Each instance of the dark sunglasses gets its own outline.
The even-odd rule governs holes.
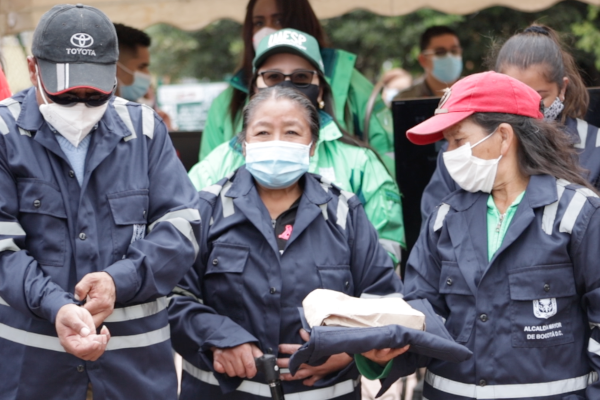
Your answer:
[[[46,96],[53,102],[63,106],[73,106],[79,103],[85,103],[89,107],[95,107],[100,106],[104,104],[109,101],[114,92],[114,88],[112,93],[106,94],[95,94],[84,97],[83,98],[76,95],[67,93],[59,95],[53,95],[46,93]]]
[[[304,70],[297,70],[290,74],[285,74],[279,71],[271,70],[267,71],[261,72],[258,74],[261,75],[266,86],[271,87],[281,83],[289,77],[292,83],[298,86],[306,86],[311,84],[314,76],[318,71]]]

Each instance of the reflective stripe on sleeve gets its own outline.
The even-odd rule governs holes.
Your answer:
[[[566,186],[571,183],[563,179],[558,179],[556,183],[557,185],[557,201],[548,205],[544,206],[544,211],[542,219],[542,228],[545,233],[549,235],[553,234],[553,228],[556,217],[558,206],[564,192]]]
[[[5,240],[0,240],[0,252],[7,251],[19,251],[21,250],[15,243],[13,239],[3,239]]]
[[[148,228],[149,232],[160,222],[169,222],[183,235],[191,242],[196,256],[199,251],[199,245],[195,236],[190,222],[200,221],[201,219],[198,209],[184,209],[182,210],[173,211],[168,213],[153,223]]]
[[[106,322],[121,322],[143,318],[157,314],[166,308],[168,303],[166,297],[161,297],[152,302],[126,307],[114,309],[112,314],[104,320]]]
[[[18,119],[21,112],[21,104],[17,101],[12,98],[8,98],[3,100],[0,104],[5,105],[11,113],[16,122],[17,118]],[[20,135],[31,137],[31,132],[27,131],[20,127],[18,128]],[[2,121],[6,127],[6,133],[3,132],[1,126],[0,128],[4,135],[8,133],[8,128],[6,125],[5,121]]]
[[[19,223],[15,222],[0,222],[0,235],[13,236],[25,236],[26,234],[25,232]]]
[[[442,203],[439,207],[437,213],[433,229],[435,233],[436,232],[443,227],[443,222],[446,216],[449,211],[450,207],[448,204]]]
[[[137,136],[128,109],[127,105],[128,101],[124,99],[119,97],[115,97],[113,104],[115,110],[119,116],[122,121],[128,129],[130,131],[131,135],[124,138],[125,141],[128,141],[137,138]]]
[[[578,191],[576,191],[567,208],[562,218],[561,223],[559,228],[559,232],[572,233],[573,228],[578,217],[581,211],[587,200],[586,196]]]
[[[567,379],[548,382],[524,384],[490,385],[482,386],[454,381],[438,376],[427,370],[425,378],[425,381],[434,388],[443,392],[475,399],[510,399],[531,398],[549,396],[553,396],[585,389],[590,384],[594,382],[598,379],[598,374],[594,371],[582,376]]]
[[[151,139],[153,138],[155,125],[155,120],[154,113],[153,109],[146,105],[142,105],[141,109],[142,113],[142,131],[144,135]]]
[[[600,343],[599,343],[595,340],[592,338],[589,339],[588,348],[588,352],[593,353],[599,356],[600,356]]]
[[[577,148],[581,149],[585,149],[588,132],[588,123],[584,120],[578,118],[577,120],[576,118],[577,126],[577,131],[580,139],[580,143],[575,144],[574,147]]]
[[[57,337],[38,334],[11,327],[7,325],[0,323],[0,338],[31,347],[60,352],[66,352]],[[165,341],[170,339],[170,328],[167,324],[166,326],[157,330],[141,334],[126,336],[112,336],[107,345],[106,350],[109,351],[130,348],[148,347]]]
[[[319,207],[321,210],[322,215],[325,221],[329,220],[328,219],[327,203],[323,204],[320,204]]]
[[[285,400],[326,400],[342,396],[346,394],[353,393],[360,379],[355,380],[349,379],[329,387],[314,389],[296,393],[285,394]],[[243,380],[241,385],[235,391],[243,392],[262,397],[271,398],[271,394],[269,385],[247,380]],[[196,367],[184,359],[183,362],[183,370],[195,378],[210,385],[219,386],[219,384],[212,372],[202,370]]]
[[[362,293],[360,297],[362,299],[371,299],[390,298],[403,298],[403,294],[401,293],[392,293],[385,295],[377,295],[366,293]]]
[[[379,242],[384,249],[389,253],[393,254],[393,256],[397,259],[395,260],[401,261],[401,247],[399,243],[395,241],[387,239],[379,239]]]
[[[223,211],[223,217],[226,218],[234,214],[235,210],[232,198],[226,196],[227,193],[232,185],[232,181],[227,181],[221,190],[220,195]]]

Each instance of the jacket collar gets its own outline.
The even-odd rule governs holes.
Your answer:
[[[544,206],[555,202],[558,198],[556,184],[556,178],[549,175],[533,175],[530,178],[522,203],[526,202],[532,209]],[[459,190],[442,201],[448,204],[455,210],[460,212],[465,211],[472,207],[479,198],[483,196],[487,199],[488,193],[479,192],[473,193],[462,190]]]

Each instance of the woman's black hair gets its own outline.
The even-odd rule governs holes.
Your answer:
[[[328,43],[325,33],[308,0],[276,0],[281,16],[282,27],[291,28],[307,33],[316,39],[320,48],[326,47]],[[252,62],[255,56],[252,38],[253,38],[253,13],[254,7],[258,0],[249,0],[247,7],[242,32],[244,47],[242,62],[238,72],[241,71],[245,82],[250,82],[253,73]],[[233,94],[229,108],[231,119],[235,120],[239,112],[243,107],[248,97],[248,94],[235,88]]]
[[[299,91],[291,88],[279,86],[273,86],[261,90],[253,96],[243,110],[243,125],[242,130],[238,135],[238,142],[242,143],[246,140],[247,128],[255,113],[258,106],[269,100],[288,100],[293,102],[301,107],[305,111],[307,120],[311,130],[312,141],[315,145],[318,142],[320,130],[320,120],[318,111],[309,99]]]
[[[520,115],[500,113],[475,113],[469,118],[475,123],[480,126],[490,134],[494,132],[501,123],[507,123],[512,127],[518,142],[517,154],[519,170],[526,176],[546,174],[586,187],[597,193],[596,189],[583,177],[586,171],[579,166],[578,154],[573,146],[572,141],[554,122],[548,122]]]
[[[567,117],[576,118],[583,118],[587,111],[589,100],[589,95],[574,59],[570,53],[566,50],[557,33],[549,27],[541,25],[532,25],[520,33],[511,37],[500,49],[493,63],[493,67],[496,72],[502,72],[506,67],[515,66],[524,70],[532,66],[539,66],[547,81],[556,83],[561,90],[564,84],[563,79],[566,75],[569,79],[569,83],[566,89],[564,103],[565,108],[562,113],[562,123]]]

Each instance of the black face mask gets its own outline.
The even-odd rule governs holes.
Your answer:
[[[284,81],[275,86],[278,86],[286,87],[295,89],[305,95],[311,102],[318,111],[319,109],[318,101],[319,93],[320,89],[318,85],[311,84],[307,85],[299,86],[296,85],[290,81]]]

